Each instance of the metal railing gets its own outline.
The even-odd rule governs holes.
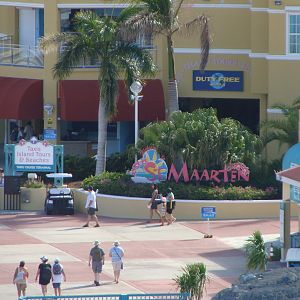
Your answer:
[[[20,66],[31,67],[42,68],[44,64],[44,60],[42,52],[40,51],[38,47],[31,46],[27,46],[16,44],[12,44],[0,43],[0,65],[7,65]]]
[[[156,293],[154,294],[113,294],[91,295],[81,295],[59,296],[30,296],[20,297],[19,300],[35,300],[58,299],[81,300],[186,300],[190,299],[189,294],[185,293]]]

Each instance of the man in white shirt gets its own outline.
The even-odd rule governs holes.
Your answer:
[[[96,199],[96,194],[93,190],[93,188],[94,187],[90,186],[88,188],[88,193],[85,207],[87,210],[88,217],[87,222],[83,227],[89,227],[89,223],[92,219],[93,220],[97,223],[96,224],[94,227],[100,227],[98,219],[96,215],[97,206]]]

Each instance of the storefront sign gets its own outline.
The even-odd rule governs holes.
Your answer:
[[[53,146],[46,141],[38,141],[34,138],[32,141],[28,142],[24,140],[20,140],[19,144],[15,145],[14,156],[15,169],[19,172],[34,172],[43,171],[41,172],[50,171],[54,171],[54,150]]]
[[[243,71],[207,71],[193,70],[193,90],[214,91],[243,91]]]
[[[249,176],[250,172],[248,168],[242,163],[238,163],[227,165],[224,169],[220,170],[211,170],[205,169],[199,172],[196,168],[190,174],[186,163],[184,163],[179,173],[177,171],[173,163],[171,166],[170,171],[168,176],[168,180],[173,180],[177,183],[182,176],[184,182],[197,181],[195,182],[206,181],[211,181],[217,183],[225,182],[223,183],[231,182],[231,183],[243,180],[244,181],[249,181]]]
[[[143,150],[143,157],[133,164],[130,174],[133,175],[132,180],[136,183],[155,183],[167,180],[168,168],[165,161],[160,157],[155,148],[148,148]]]

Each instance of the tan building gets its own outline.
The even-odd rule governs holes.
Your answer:
[[[194,0],[182,9],[181,20],[185,22],[203,13],[210,17],[210,30],[212,37],[210,57],[205,73],[199,73],[199,40],[197,32],[188,37],[177,36],[175,42],[176,66],[179,85],[179,102],[181,110],[190,111],[198,107],[216,106],[220,117],[234,117],[257,133],[259,121],[276,116],[277,112],[269,108],[276,103],[290,103],[300,95],[298,71],[300,67],[300,0]],[[97,119],[97,91],[96,87],[97,71],[90,62],[83,62],[68,79],[59,83],[53,79],[51,70],[57,57],[53,54],[44,56],[36,46],[41,36],[56,32],[70,30],[72,17],[79,9],[93,9],[100,15],[117,14],[127,5],[126,1],[70,0],[32,0],[0,1],[0,143],[9,142],[10,133],[15,124],[22,126],[28,121],[32,121],[35,135],[43,135],[54,142],[64,143],[67,153],[81,154],[92,153],[92,148],[96,141]],[[141,36],[139,42],[153,53],[158,69],[156,79],[149,80],[142,93],[144,98],[140,105],[140,126],[144,126],[149,121],[165,119],[167,72],[165,41],[160,37],[153,41]],[[108,128],[108,153],[125,150],[126,144],[134,142],[134,114],[132,106],[127,105],[126,94],[121,92],[118,110],[118,114]]]

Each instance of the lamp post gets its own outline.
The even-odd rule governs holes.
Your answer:
[[[134,81],[131,85],[130,88],[131,93],[132,91],[131,99],[134,100],[135,106],[135,147],[137,147],[138,135],[138,101],[141,101],[143,97],[142,94],[140,97],[139,94],[143,88],[142,84],[138,81]],[[135,155],[135,161],[137,161],[137,155]]]

